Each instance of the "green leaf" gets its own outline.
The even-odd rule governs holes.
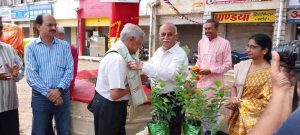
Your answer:
[[[216,82],[215,80],[215,84],[218,88],[219,87],[222,85],[222,82],[218,80]]]

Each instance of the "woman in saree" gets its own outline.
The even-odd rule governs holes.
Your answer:
[[[272,42],[271,38],[264,34],[255,34],[249,38],[246,48],[248,54],[250,59],[239,63],[234,66],[234,84],[231,90],[231,97],[225,105],[225,107],[232,110],[231,116],[230,116],[228,121],[229,135],[246,135],[253,127],[267,105],[269,101],[272,92],[271,88],[270,71],[270,64],[271,56]]]

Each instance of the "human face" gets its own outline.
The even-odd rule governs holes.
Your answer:
[[[204,25],[204,29],[206,37],[210,40],[211,40],[217,37],[217,33],[218,31],[216,27],[215,28],[214,23],[205,23]]]
[[[142,45],[142,44],[144,41],[144,37],[140,37],[137,41],[136,38],[133,37],[129,39],[129,46],[127,47],[129,51],[130,54],[135,54]]]
[[[256,60],[259,59],[263,59],[265,54],[267,53],[268,49],[264,48],[266,49],[262,49],[262,47],[256,43],[254,39],[250,39],[248,42],[248,46],[247,44],[246,49],[250,59]]]
[[[159,38],[161,45],[162,43],[163,50],[165,50],[165,51],[173,47],[175,44],[178,38],[178,36],[175,30],[175,28],[169,25],[163,25],[160,29],[159,34]]]
[[[65,34],[61,33],[59,33],[57,32],[55,37],[60,39],[63,40],[65,39]]]
[[[49,15],[43,15],[43,23],[41,25],[37,24],[37,29],[39,30],[41,37],[45,37],[52,38],[56,35],[56,21],[53,16]]]

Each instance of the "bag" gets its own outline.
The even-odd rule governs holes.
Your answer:
[[[153,122],[150,122],[147,124],[148,130],[150,134],[151,135],[170,135],[169,130],[168,124],[163,122],[157,122],[151,121]]]
[[[93,98],[89,103],[87,106],[87,109],[91,112],[93,113],[95,109],[96,104],[95,103],[96,93],[97,93],[95,90],[95,94]]]

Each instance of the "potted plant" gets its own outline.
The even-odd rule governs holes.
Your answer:
[[[150,113],[152,113],[153,121],[149,122],[147,125],[150,135],[169,135],[169,129],[168,124],[171,118],[171,116],[174,116],[175,114],[172,110],[172,109],[174,105],[170,104],[171,101],[168,99],[164,97],[160,96],[160,92],[164,90],[165,84],[165,82],[155,82],[151,88],[152,88],[152,90],[150,94],[150,100],[152,105],[153,111]]]
[[[186,73],[182,72],[184,68],[182,68],[176,77],[177,84],[175,88],[175,93],[176,97],[180,102],[182,104],[185,115],[185,120],[183,125],[184,135],[197,135],[201,134],[201,129],[203,129],[204,123],[208,124],[213,134],[219,130],[220,126],[216,119],[218,116],[218,112],[225,100],[224,97],[226,88],[222,87],[221,81],[215,81],[215,86],[205,89],[197,89],[196,86],[197,82],[201,79],[201,75],[199,73],[201,70],[197,67],[192,67],[189,76]],[[210,95],[207,93],[212,93]]]

